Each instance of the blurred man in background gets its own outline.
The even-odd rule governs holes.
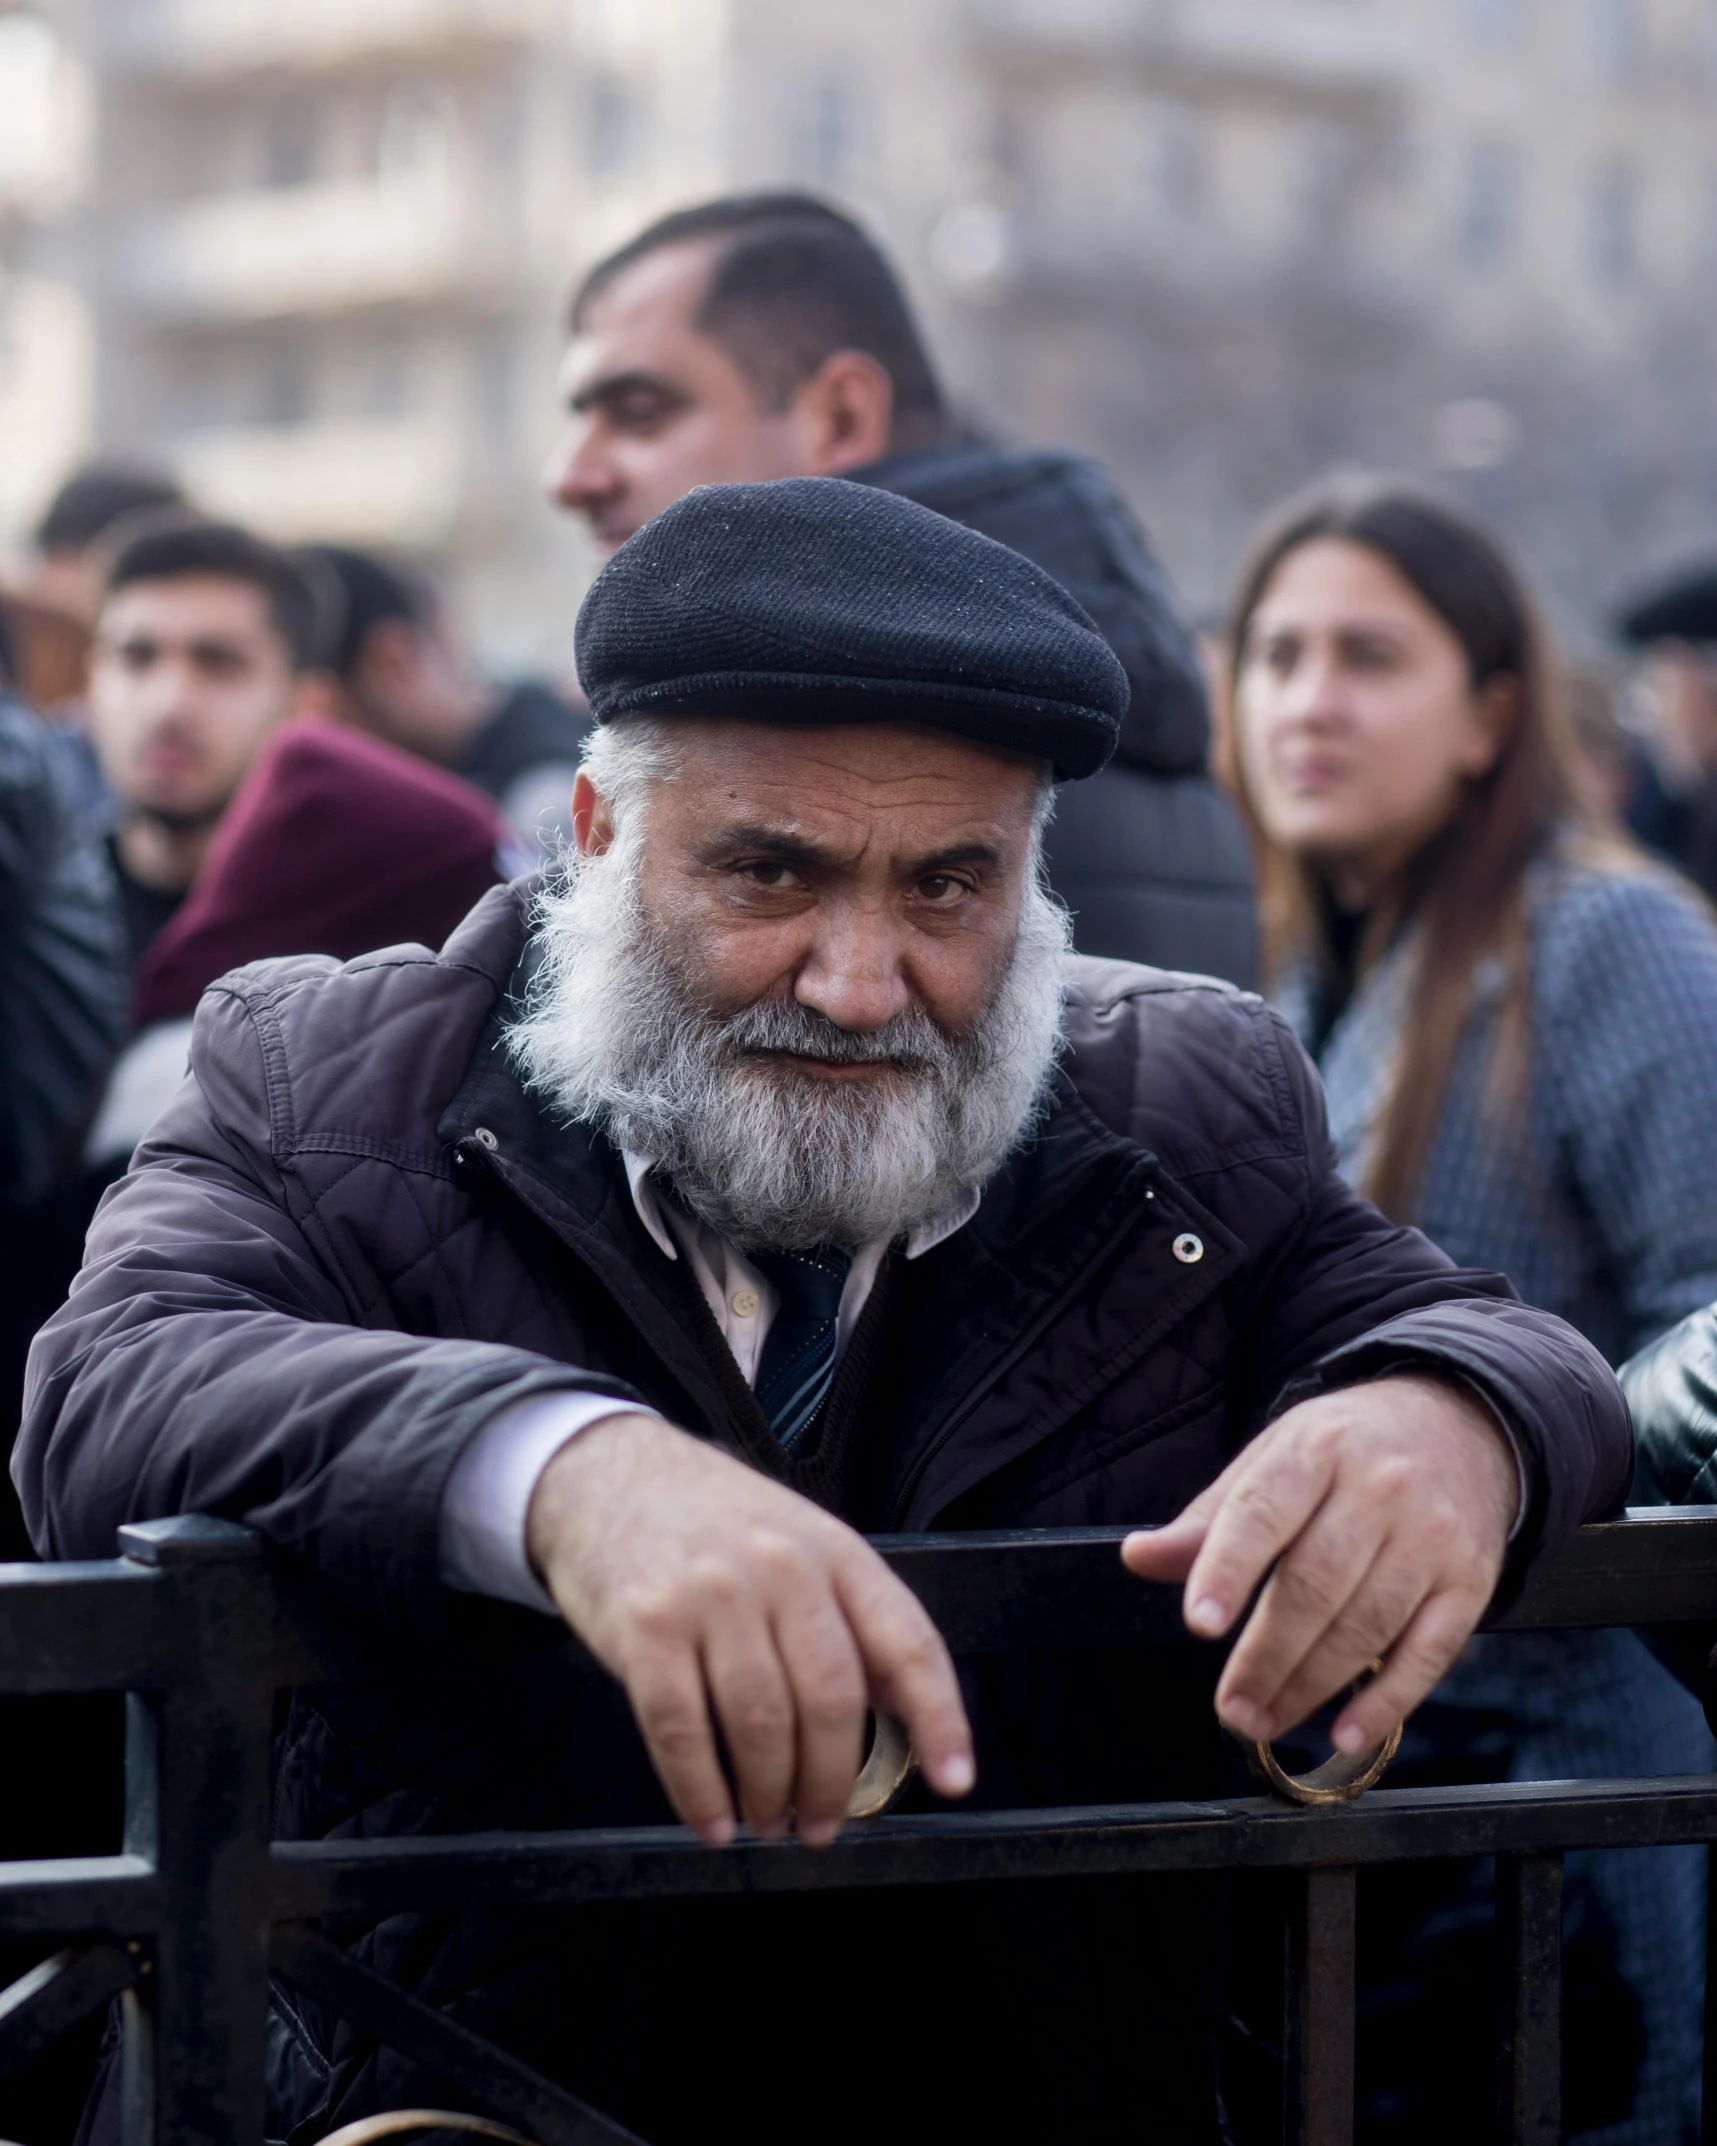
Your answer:
[[[116,817],[110,844],[123,902],[130,955],[134,964],[177,909],[195,880],[216,829],[263,742],[282,721],[318,707],[311,665],[316,625],[311,589],[288,556],[234,525],[176,520],[143,529],[122,546],[108,569],[89,673],[92,738]]]
[[[589,271],[573,302],[564,384],[572,425],[547,474],[554,497],[584,518],[605,557],[680,495],[701,484],[815,475],[848,477],[906,495],[1025,554],[1057,578],[1092,615],[1127,671],[1133,697],[1113,764],[1095,781],[1061,793],[1044,849],[1052,884],[1073,910],[1079,951],[1254,980],[1254,923],[1248,855],[1236,817],[1207,774],[1209,726],[1197,657],[1164,577],[1119,493],[1099,466],[1071,453],[1011,453],[960,437],[896,273],[858,224],[807,194],[775,193],[716,200],[659,220]]]
[[[76,471],[57,491],[34,531],[36,560],[20,587],[8,590],[0,601],[0,622],[9,643],[8,675],[20,698],[39,711],[60,714],[75,709],[83,693],[91,632],[101,596],[105,552],[128,517],[184,505],[177,484],[160,473],[115,464],[95,463]]]
[[[412,570],[345,546],[308,546],[303,557],[339,598],[319,655],[336,682],[335,712],[345,721],[454,773],[488,793],[521,841],[546,844],[570,830],[570,798],[586,732],[585,720],[560,694],[530,678],[498,688],[474,674],[433,588]]]
[[[1628,608],[1619,622],[1622,639],[1643,654],[1644,754],[1627,816],[1633,833],[1689,875],[1708,895],[1717,896],[1717,567],[1704,567],[1650,592]]]

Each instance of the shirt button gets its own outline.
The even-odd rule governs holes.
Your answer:
[[[742,1318],[753,1318],[760,1309],[760,1298],[757,1292],[749,1288],[742,1288],[734,1292],[730,1300],[731,1308],[735,1315]]]
[[[1172,1247],[1174,1257],[1182,1263],[1191,1265],[1198,1262],[1204,1257],[1204,1248],[1201,1238],[1189,1232],[1177,1236]]]

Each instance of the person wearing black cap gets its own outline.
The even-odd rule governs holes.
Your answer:
[[[290,1835],[687,1821],[714,1844],[737,1829],[828,1842],[854,1789],[867,1703],[909,1727],[929,1795],[1011,1806],[1218,1792],[1231,1776],[1221,1724],[1269,1736],[1387,1659],[1334,1725],[1342,1750],[1364,1749],[1424,1695],[1490,1602],[1626,1486],[1629,1428],[1609,1369],[1573,1331],[1386,1221],[1341,1182],[1310,1065],[1262,1002],[1217,983],[1075,956],[1040,871],[1049,787],[1103,766],[1126,708],[1126,675],[1080,607],[1018,554],[898,496],[835,479],[692,492],[622,546],[589,591],[577,638],[598,729],[575,787],[573,868],[490,894],[441,952],[263,963],[224,978],[200,1009],[190,1080],[99,1215],[80,1289],[39,1340],[17,1473],[37,1546],[53,1557],[106,1552],[117,1520],[191,1509],[241,1516],[414,1638],[437,1675],[410,1690],[298,1694],[280,1755],[278,1816]],[[742,2129],[758,2145],[869,2140],[883,2099],[894,2139],[1218,2141],[1214,1895],[1160,1887],[732,1901],[579,1915],[399,1917],[347,1938],[372,1965],[464,2017],[661,2146]],[[858,1531],[1121,1522],[1133,1573],[1182,1583],[1192,1632],[1239,1639],[1164,1662],[1084,1656],[954,1668],[936,1631]],[[278,2014],[268,2135],[312,2137],[363,2111],[431,2102],[446,2089],[320,2013]],[[473,1615],[475,1594],[566,1620],[599,1663]],[[116,2078],[87,2135],[113,2137]]]
[[[1717,567],[1692,571],[1634,601],[1617,621],[1621,639],[1645,657],[1645,696],[1652,721],[1626,819],[1638,838],[1676,865],[1710,896],[1717,899]]]

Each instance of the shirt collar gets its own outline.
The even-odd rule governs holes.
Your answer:
[[[652,1163],[644,1157],[624,1149],[621,1154],[637,1215],[654,1241],[670,1260],[679,1258],[678,1251],[663,1214],[660,1196],[652,1178]],[[981,1190],[969,1188],[907,1238],[905,1252],[907,1259],[919,1258],[952,1236],[972,1219],[981,1204]]]

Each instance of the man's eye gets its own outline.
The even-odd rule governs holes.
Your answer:
[[[797,884],[797,876],[790,867],[780,861],[763,860],[740,865],[738,871],[740,876],[759,888],[774,890],[787,888]]]
[[[629,433],[645,433],[659,429],[668,417],[671,407],[666,398],[651,393],[622,397],[610,406],[610,417],[617,430]]]
[[[949,874],[933,874],[919,881],[919,892],[926,899],[935,903],[948,903],[961,897],[969,890],[964,882]]]

